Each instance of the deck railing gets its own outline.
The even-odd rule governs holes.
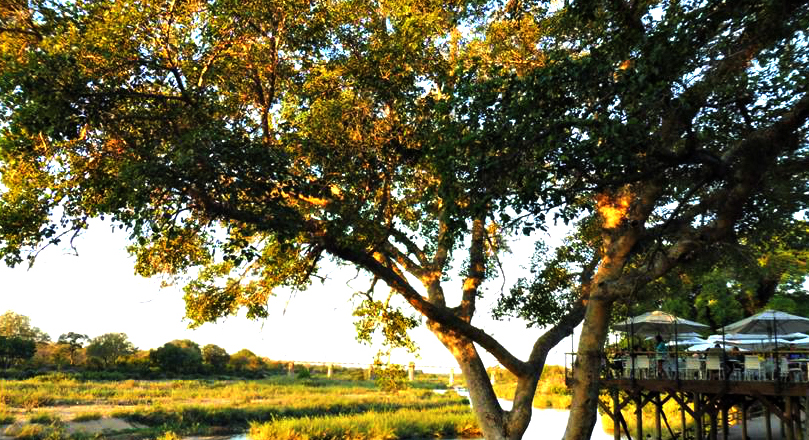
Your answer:
[[[665,379],[698,380],[809,382],[806,369],[809,362],[809,354],[803,354],[799,358],[793,355],[790,360],[784,352],[775,357],[773,352],[744,352],[738,355],[719,351],[712,353],[691,354],[676,357],[672,355],[662,358],[653,352],[619,353],[612,357],[606,356],[602,358],[600,376],[604,379]],[[566,353],[565,360],[566,377],[571,378],[576,365],[576,353]]]

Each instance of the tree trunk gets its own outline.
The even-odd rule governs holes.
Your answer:
[[[473,343],[433,322],[429,322],[428,326],[453,355],[460,366],[468,387],[472,406],[486,440],[517,440],[521,439],[530,421],[531,415],[531,404],[538,380],[538,373],[533,381],[527,378],[519,380],[512,411],[503,411],[494,392],[490,379]]]
[[[580,338],[573,376],[573,397],[564,440],[584,440],[590,438],[596,421],[602,351],[606,339],[608,325],[613,302],[608,300],[603,288],[598,288],[596,295],[591,295],[584,321],[582,333]]]

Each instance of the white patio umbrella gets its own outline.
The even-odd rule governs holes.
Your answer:
[[[809,332],[809,318],[807,318],[774,310],[766,310],[762,312],[728,325],[724,327],[724,333],[738,333],[749,334],[753,333],[766,334],[769,336],[779,337],[779,335],[784,335],[797,332]]]
[[[809,348],[809,337],[806,338],[798,339],[790,341],[788,342],[802,348]]]
[[[636,335],[647,336],[653,336],[657,335],[666,336],[670,338],[679,333],[703,331],[709,328],[707,325],[677,317],[671,314],[659,310],[639,315],[620,322],[613,325],[613,329],[617,331],[631,332]]]
[[[711,348],[714,348],[717,343],[716,340],[712,342],[706,343],[693,345],[687,348],[686,347],[686,351],[704,351]],[[739,348],[740,351],[749,351],[749,349],[745,347],[741,346],[737,344],[733,344],[728,341],[725,341],[725,345]]]
[[[671,341],[667,344],[670,346],[677,344],[681,346],[687,346],[705,344],[709,343],[709,341],[698,337],[693,337],[686,339],[679,339],[675,341]]]
[[[679,352],[679,333],[682,332],[686,333],[707,330],[709,326],[692,321],[677,317],[671,314],[658,310],[633,317],[613,325],[613,330],[628,332],[632,335],[649,336],[659,335],[664,336],[664,335],[674,339],[675,353]],[[679,376],[679,363],[675,363],[676,374]],[[632,367],[634,370],[634,362]]]
[[[723,333],[765,333],[773,339],[774,343],[774,349],[777,356],[779,342],[779,334],[783,335],[798,332],[809,332],[809,318],[794,315],[783,312],[770,309],[728,325],[723,328]],[[780,372],[780,363],[775,363],[776,373]]]

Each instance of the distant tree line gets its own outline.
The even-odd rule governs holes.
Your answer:
[[[8,310],[0,319],[0,365],[3,375],[24,375],[39,371],[70,370],[102,375],[109,373],[113,375],[149,378],[191,375],[234,375],[246,377],[256,377],[285,371],[282,364],[260,357],[245,348],[231,355],[223,348],[213,344],[208,344],[202,347],[190,340],[173,340],[156,349],[140,350],[135,347],[125,333],[106,333],[93,338],[81,333],[70,332],[60,335],[56,342],[40,329],[32,325],[29,318]]]

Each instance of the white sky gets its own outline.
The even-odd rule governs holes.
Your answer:
[[[79,256],[60,248],[50,248],[43,252],[29,271],[25,265],[12,269],[0,264],[0,313],[10,310],[31,318],[32,324],[47,332],[55,340],[61,334],[73,331],[94,337],[107,332],[124,332],[139,349],[156,348],[173,339],[190,339],[201,345],[213,343],[232,353],[244,348],[274,360],[316,361],[369,363],[377,349],[356,343],[350,298],[354,291],[368,289],[367,281],[354,279],[355,271],[347,268],[333,269],[326,284],[316,283],[308,290],[291,298],[283,292],[270,301],[270,318],[260,321],[251,321],[239,316],[191,330],[183,320],[184,304],[180,287],[159,288],[159,279],[147,279],[134,275],[132,258],[125,252],[126,234],[98,221],[92,224],[89,230],[75,242]],[[533,342],[543,331],[536,329],[527,329],[522,322],[496,322],[487,316],[497,292],[491,292],[480,303],[473,324],[482,327],[522,359],[526,358]],[[449,353],[423,325],[412,334],[420,348],[420,360],[402,352],[394,361],[404,363],[414,360],[418,366],[456,367],[456,363]],[[513,255],[506,257],[507,286],[516,281],[520,273],[526,273],[534,243],[528,238],[512,242]],[[571,339],[567,338],[548,356],[548,364],[564,365],[564,353],[571,350]],[[444,284],[448,294],[459,289],[459,282]],[[500,290],[500,279],[489,283],[490,290]],[[488,355],[483,359],[487,365],[496,365],[496,361]]]

